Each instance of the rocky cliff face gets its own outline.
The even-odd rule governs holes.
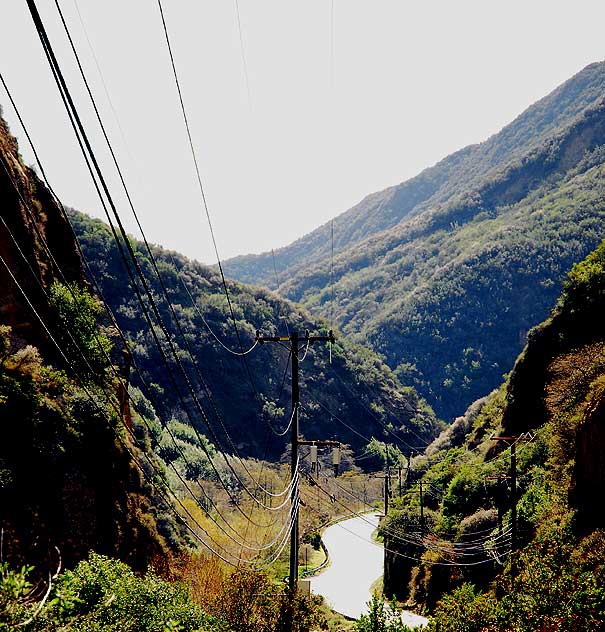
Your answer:
[[[0,528],[4,560],[17,564],[34,564],[41,573],[54,566],[59,551],[64,565],[70,566],[93,551],[120,557],[138,568],[144,568],[151,559],[165,555],[165,539],[158,534],[155,515],[162,514],[162,501],[155,499],[132,460],[132,454],[144,459],[121,429],[113,381],[78,375],[77,358],[67,364],[50,337],[65,342],[65,326],[47,293],[55,280],[87,288],[74,235],[63,211],[33,170],[25,166],[5,122],[0,119]]]
[[[57,202],[32,169],[24,165],[19,154],[16,140],[10,133],[5,122],[0,118],[0,255],[4,263],[0,262],[0,324],[9,325],[18,338],[43,350],[54,357],[55,352],[42,325],[33,311],[33,307],[45,322],[53,322],[46,295],[54,279],[61,278],[61,273],[68,282],[84,283],[81,264],[73,234]]]

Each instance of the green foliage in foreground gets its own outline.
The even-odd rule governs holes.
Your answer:
[[[356,632],[412,632],[412,629],[403,623],[401,619],[401,609],[393,602],[389,604],[383,598],[374,593],[370,602],[368,602],[369,612],[366,614],[362,614],[355,624],[355,628]]]
[[[320,623],[318,607],[319,598],[307,599],[299,597],[293,601],[286,595],[275,595],[277,589],[264,574],[237,570],[227,576],[219,594],[212,597],[204,593],[207,609],[195,603],[186,583],[166,581],[152,572],[138,576],[123,562],[93,553],[73,570],[62,572],[42,598],[30,578],[34,568],[25,566],[17,570],[11,570],[6,563],[0,564],[0,632],[8,632],[18,628],[28,632],[151,632],[303,632]]]
[[[605,532],[596,532],[579,548],[565,528],[555,527],[546,530],[529,546],[521,552],[519,556],[498,580],[495,592],[482,593],[469,584],[464,584],[445,597],[438,605],[426,632],[536,632],[540,631],[573,632],[602,630],[605,625]]]
[[[52,632],[67,629],[77,632],[150,632],[204,631],[219,630],[215,622],[191,602],[187,588],[183,584],[166,582],[152,573],[140,578],[124,563],[92,553],[88,560],[82,562],[72,571],[67,571],[60,575],[53,586],[46,602],[35,601],[30,603],[28,597],[33,587],[28,577],[31,568],[25,567],[18,571],[10,571],[5,564],[0,567],[0,630],[14,630],[16,626],[25,623],[21,629],[25,632]]]
[[[88,293],[75,289],[79,308],[71,310],[72,294],[56,283],[53,290],[56,302],[62,305],[59,319],[72,335],[69,343],[82,350],[92,371],[81,366],[68,366],[64,370],[49,366],[36,347],[26,344],[7,326],[0,326],[0,489],[0,512],[5,554],[17,560],[38,565],[57,545],[66,564],[71,565],[94,549],[126,559],[136,568],[145,568],[150,557],[165,553],[166,543],[175,548],[183,542],[180,529],[175,523],[161,495],[142,481],[132,462],[129,451],[139,454],[137,447],[130,444],[119,415],[120,410],[114,382],[110,378],[105,352],[110,351],[109,338],[101,331],[94,331],[98,304]],[[96,355],[95,336],[105,345],[103,355]]]
[[[55,280],[50,289],[50,297],[51,303],[56,310],[62,327],[58,333],[60,346],[67,357],[71,359],[73,371],[78,373],[81,378],[97,378],[102,377],[109,363],[109,354],[111,350],[111,341],[104,331],[99,327],[99,321],[103,310],[102,305],[87,289],[81,288],[76,284],[66,286]]]
[[[605,629],[605,516],[600,503],[594,501],[594,490],[602,486],[603,423],[605,410],[605,346],[602,326],[605,317],[605,242],[583,261],[574,266],[555,309],[548,320],[532,330],[526,347],[501,388],[479,401],[440,436],[415,463],[414,474],[423,478],[424,490],[436,489],[440,493],[425,500],[435,519],[429,530],[439,538],[460,543],[481,541],[483,550],[461,558],[460,553],[443,548],[439,551],[398,542],[392,529],[407,533],[417,531],[418,506],[409,498],[395,499],[388,520],[382,524],[387,552],[385,564],[385,593],[432,614],[428,632],[590,632]],[[496,477],[510,475],[510,455],[491,439],[495,436],[518,436],[529,431],[533,438],[517,450],[518,532],[515,547],[521,549],[509,555],[510,545],[498,543],[498,518],[509,524],[511,493]],[[418,562],[394,555],[393,551],[416,558]],[[443,567],[441,563],[461,562],[461,566]]]

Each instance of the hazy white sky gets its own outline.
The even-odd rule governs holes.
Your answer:
[[[332,0],[321,0],[238,0],[251,99],[247,96],[234,0],[163,0],[220,252],[223,258],[284,245],[352,206],[367,194],[402,181],[463,146],[483,140],[588,63],[604,59],[605,2],[601,0],[511,0],[502,3],[489,0]],[[148,238],[207,262],[215,262],[180,114],[156,0],[77,0],[124,134],[123,138],[107,100],[73,0],[60,0],[124,169]],[[24,1],[2,2],[1,68],[37,144],[52,183],[64,202],[99,217],[102,213],[63,110]],[[37,2],[107,173],[112,173],[51,0]],[[1,87],[0,100],[27,163],[34,162]],[[110,176],[127,226],[137,234],[114,176]]]

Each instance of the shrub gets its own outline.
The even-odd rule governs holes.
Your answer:
[[[374,593],[368,605],[369,610],[368,614],[362,614],[355,624],[355,628],[356,632],[413,632],[410,628],[401,621],[401,609],[397,606],[395,602],[387,603],[384,598]]]
[[[111,343],[107,335],[98,329],[98,323],[102,310],[100,302],[85,289],[81,288],[74,284],[69,287],[55,281],[51,287],[50,294],[51,302],[56,309],[63,328],[59,334],[61,346],[65,351],[66,356],[72,359],[75,371],[94,380],[103,374],[109,363],[108,358],[111,348]]]
[[[187,588],[183,584],[164,581],[152,573],[139,578],[125,563],[92,553],[88,560],[80,562],[74,570],[62,573],[53,585],[47,601],[34,602],[30,599],[32,583],[27,579],[32,567],[25,567],[19,571],[10,571],[5,564],[0,567],[0,630],[13,630],[29,621],[22,629],[26,632],[53,632],[68,629],[72,632],[169,632],[180,630],[205,632],[219,629],[216,622],[191,601]]]

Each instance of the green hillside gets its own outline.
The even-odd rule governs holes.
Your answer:
[[[605,63],[593,63],[528,109],[507,126],[483,143],[469,146],[447,157],[410,180],[368,196],[354,207],[334,219],[334,244],[336,253],[362,241],[374,234],[397,225],[405,218],[444,204],[457,194],[463,193],[489,179],[504,167],[537,146],[554,133],[570,124],[585,109],[600,100],[605,89]],[[288,246],[275,250],[275,259],[278,269],[284,272],[282,280],[304,267],[312,260],[328,255],[331,249],[330,236],[331,224],[327,223]],[[242,281],[274,287],[275,281],[272,252],[259,255],[243,255],[226,261],[224,265],[230,276]]]
[[[413,384],[443,418],[450,419],[461,413],[472,401],[496,386],[523,346],[528,329],[545,318],[560,291],[563,277],[572,264],[587,255],[602,239],[605,208],[602,165],[605,154],[605,108],[602,96],[605,79],[605,63],[590,65],[484,143],[459,151],[410,181],[371,197],[335,220],[334,319],[343,332],[379,352],[404,383]],[[328,226],[275,253],[283,282],[279,293],[326,317],[332,311]],[[237,278],[270,282],[262,256],[234,259],[225,268]]]
[[[415,460],[413,492],[393,501],[395,508],[381,528],[387,551],[385,566],[385,591],[403,600],[435,611],[428,629],[443,632],[532,631],[539,630],[600,630],[605,622],[605,512],[600,504],[594,502],[594,492],[605,483],[602,451],[605,392],[605,339],[601,328],[605,314],[605,243],[573,268],[557,306],[547,321],[530,331],[529,341],[505,384],[475,404]],[[517,526],[514,553],[510,556],[513,494],[512,479],[512,443],[516,448],[517,504]],[[424,537],[414,538],[420,532],[418,480],[424,487]],[[493,437],[509,437],[497,442]]]
[[[161,288],[143,244],[136,242],[135,248],[146,276],[155,294],[188,378],[199,396],[200,405],[207,415],[207,424],[190,396],[179,397],[187,391],[175,365],[166,370],[125,272],[115,243],[107,226],[80,213],[71,212],[72,223],[103,294],[130,343],[130,351],[142,374],[132,371],[131,381],[151,402],[162,419],[192,420],[200,431],[232,453],[235,448],[246,455],[279,457],[288,441],[268,431],[271,427],[277,434],[287,427],[290,414],[290,385],[287,350],[276,344],[259,345],[243,359],[226,351],[223,345],[237,352],[253,347],[256,332],[286,334],[286,329],[327,333],[325,324],[267,290],[229,282],[228,287],[236,318],[236,330],[219,276],[214,270],[158,247],[152,248],[184,336],[177,329],[172,315],[162,297]],[[397,429],[412,446],[433,436],[438,426],[433,412],[413,389],[404,387],[376,354],[361,346],[348,343],[337,334],[337,342],[331,350],[324,344],[312,346],[301,352],[301,433],[308,438],[338,439],[357,447],[363,442],[355,429],[380,436],[386,434],[385,426]],[[177,376],[178,389],[169,377],[171,373]],[[234,439],[232,445],[225,431]]]
[[[154,559],[160,560],[186,542],[182,528],[176,524],[163,498],[134,465],[145,460],[136,442],[118,429],[122,417],[119,402],[120,364],[112,368],[110,332],[96,328],[101,306],[88,292],[76,245],[61,209],[32,169],[25,166],[4,121],[0,119],[0,384],[0,568],[0,629],[17,629],[6,623],[4,610],[9,592],[23,590],[27,599],[38,593],[7,573],[7,566],[36,565],[32,582],[44,581],[45,569],[73,566],[92,550],[121,558],[141,571]],[[56,282],[61,279],[70,284],[70,293]],[[148,467],[159,464],[152,456],[147,461]]]

